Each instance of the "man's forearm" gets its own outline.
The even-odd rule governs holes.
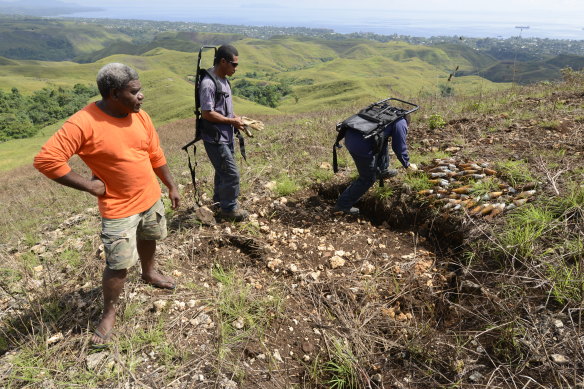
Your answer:
[[[153,169],[155,173],[168,189],[169,191],[169,197],[171,201],[173,209],[177,209],[180,204],[180,200],[179,196],[178,189],[175,184],[167,164],[161,166]]]
[[[161,166],[153,169],[155,173],[157,176],[169,190],[174,188],[175,190],[176,186],[173,179],[167,164],[165,164]]]
[[[73,171],[71,171],[64,176],[53,179],[60,184],[69,187],[82,191],[87,192],[95,196],[102,196],[105,192],[105,186],[103,182],[97,178],[88,179],[80,175]]]
[[[213,123],[223,124],[227,124],[241,130],[244,125],[241,117],[236,116],[232,118],[227,117],[215,111],[202,111],[202,115],[203,119]]]
[[[203,111],[202,115],[203,119],[207,120],[214,123],[225,124],[233,125],[235,120],[234,118],[229,118],[215,111]]]

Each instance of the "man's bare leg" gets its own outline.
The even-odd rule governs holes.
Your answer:
[[[142,279],[147,283],[153,286],[166,289],[174,289],[175,283],[172,278],[164,276],[154,269],[155,260],[154,259],[156,248],[156,240],[143,240],[137,239],[137,248],[141,263],[142,271]]]
[[[107,265],[103,272],[102,283],[104,306],[102,317],[100,322],[96,329],[96,332],[91,339],[92,343],[98,344],[108,340],[115,323],[116,315],[116,307],[123,289],[127,275],[127,269],[117,270],[108,269]]]

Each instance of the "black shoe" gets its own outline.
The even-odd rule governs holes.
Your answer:
[[[385,170],[380,173],[380,177],[383,179],[387,179],[396,176],[398,173],[398,171],[394,169],[387,169],[389,170]]]
[[[338,212],[343,212],[344,214],[351,215],[359,215],[359,208],[353,207],[349,208],[351,209],[343,209],[335,208],[335,213]]]
[[[240,222],[248,219],[250,213],[238,207],[233,210],[229,211],[221,210],[219,214],[220,217],[225,220],[236,222]]]

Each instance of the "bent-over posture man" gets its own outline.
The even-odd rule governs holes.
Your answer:
[[[213,201],[220,206],[220,216],[225,219],[236,221],[242,221],[248,218],[248,212],[240,208],[237,201],[240,189],[240,176],[234,156],[234,129],[243,130],[244,124],[241,118],[233,113],[232,93],[227,77],[234,74],[238,65],[238,51],[232,45],[223,45],[218,48],[214,61],[214,65],[209,71],[214,73],[223,93],[217,95],[214,81],[207,75],[201,81],[199,92],[203,122],[202,137],[205,149],[215,171]]]
[[[407,169],[417,170],[416,165],[410,164],[406,141],[409,117],[407,116],[387,126],[383,132],[383,146],[378,156],[374,154],[375,143],[372,138],[365,139],[362,133],[351,129],[347,130],[345,138],[345,145],[355,163],[359,176],[340,196],[336,202],[335,211],[341,211],[348,214],[355,215],[359,215],[359,209],[353,206],[369,189],[375,182],[379,174],[383,178],[391,177],[397,174],[397,171],[389,168],[388,140],[391,136],[392,145],[392,149],[403,167]]]
[[[164,206],[161,199],[161,189],[156,176],[167,186],[173,209],[179,208],[179,194],[170,172],[154,126],[148,114],[140,109],[144,98],[137,72],[124,64],[112,63],[106,65],[98,72],[97,83],[102,99],[85,107],[70,117],[64,124],[45,144],[34,160],[34,166],[45,175],[63,185],[87,192],[97,197],[102,220],[101,236],[107,261],[102,280],[104,304],[103,314],[92,338],[92,343],[103,343],[110,338],[115,321],[116,307],[127,276],[127,270],[140,260],[143,280],[152,286],[169,289],[175,288],[174,281],[154,269],[154,258],[157,240],[165,238],[167,233]],[[76,153],[92,171],[93,177],[89,179],[78,174],[69,167],[68,160]]]

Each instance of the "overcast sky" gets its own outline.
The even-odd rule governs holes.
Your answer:
[[[281,2],[262,0],[239,1],[233,0],[210,1],[206,0],[104,0],[96,1],[62,0],[66,2],[117,10],[116,17],[145,19],[152,15],[159,19],[210,22],[240,24],[323,27],[327,28],[352,25],[354,31],[359,25],[376,26],[381,32],[381,26],[387,27],[404,19],[415,20],[421,24],[442,24],[448,30],[448,22],[472,24],[477,23],[501,25],[507,23],[510,30],[501,33],[509,35],[516,25],[532,25],[531,30],[527,32],[536,37],[538,22],[540,27],[550,29],[549,25],[556,25],[558,30],[562,25],[571,25],[571,29],[578,39],[584,39],[584,0],[417,0],[413,1],[371,0],[294,0]],[[582,30],[582,37],[577,36]]]

